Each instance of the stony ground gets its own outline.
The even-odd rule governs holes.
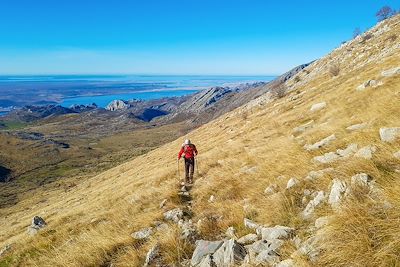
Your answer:
[[[7,266],[160,266],[394,266],[400,265],[399,251],[400,185],[400,104],[400,16],[381,23],[367,33],[345,44],[309,66],[286,83],[288,91],[284,94],[268,93],[240,108],[188,134],[199,150],[198,170],[193,188],[182,187],[177,170],[176,154],[182,140],[175,141],[81,183],[68,192],[47,192],[45,201],[33,204],[29,202],[21,203],[1,219],[0,240],[2,249],[1,264]],[[31,219],[39,215],[46,223],[37,224]]]

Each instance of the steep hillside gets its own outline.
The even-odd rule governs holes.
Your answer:
[[[5,248],[0,260],[1,266],[143,266],[146,256],[154,262],[168,266],[184,266],[202,261],[203,266],[212,266],[211,261],[224,260],[246,266],[264,265],[291,266],[399,266],[400,234],[399,228],[400,210],[400,86],[400,15],[381,23],[367,33],[343,45],[286,81],[287,95],[267,93],[247,104],[203,126],[187,135],[199,148],[198,171],[195,183],[190,192],[179,192],[180,188],[176,155],[183,139],[177,140],[81,183],[67,191],[54,189],[26,200],[11,208],[1,209],[0,246]],[[27,228],[36,214],[45,219],[48,224],[32,236],[27,234]],[[200,240],[218,241],[225,238],[232,241],[210,243],[200,242],[204,249],[197,248],[193,241]]]

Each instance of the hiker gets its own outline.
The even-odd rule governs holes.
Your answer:
[[[193,183],[193,177],[195,166],[195,156],[197,156],[198,152],[195,145],[191,143],[191,141],[187,139],[182,145],[181,149],[179,152],[178,156],[178,160],[182,157],[184,158],[185,166],[185,181],[188,183]]]

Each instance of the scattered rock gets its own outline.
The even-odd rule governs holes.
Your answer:
[[[278,186],[276,184],[272,184],[268,186],[264,191],[265,194],[267,195],[271,195],[277,192],[278,190]]]
[[[385,142],[393,142],[398,138],[400,137],[400,127],[397,127],[393,128],[381,128],[380,131],[379,130],[381,140]]]
[[[346,189],[347,187],[345,182],[338,179],[334,179],[332,184],[330,193],[329,197],[328,202],[332,207],[337,208],[339,205],[344,193],[346,192]]]
[[[366,123],[361,123],[359,124],[355,124],[350,126],[346,128],[346,130],[351,131],[356,131],[361,130],[366,128],[368,124]]]
[[[265,250],[258,254],[255,260],[255,263],[258,264],[267,264],[271,266],[276,264],[280,262],[279,256],[272,251],[269,251]]]
[[[215,200],[215,196],[213,195],[211,195],[208,201],[209,203],[213,203]]]
[[[236,232],[234,228],[234,227],[231,226],[230,228],[229,226],[225,233],[225,235],[229,238],[237,239]]]
[[[149,228],[145,228],[131,234],[132,237],[137,240],[145,240],[149,238],[153,233],[153,231],[152,227],[147,227]]]
[[[315,197],[308,203],[306,207],[302,213],[302,216],[305,218],[309,218],[313,213],[316,207],[318,206],[325,201],[326,197],[324,191],[319,191]]]
[[[323,146],[327,146],[329,144],[333,141],[337,139],[336,138],[335,134],[333,134],[311,145],[305,145],[304,148],[309,151],[311,151],[319,149],[323,147]]]
[[[383,71],[382,71],[381,75],[385,77],[389,77],[391,76],[400,74],[400,67],[397,67],[390,69]]]
[[[314,121],[315,120],[312,120],[308,122],[299,126],[294,128],[293,131],[293,133],[302,133],[306,131],[308,129],[313,127]]]
[[[175,209],[168,211],[164,213],[164,217],[166,220],[170,220],[175,222],[178,223],[179,221],[183,216],[183,211],[179,208],[175,208]]]
[[[289,227],[277,225],[278,226],[272,227],[262,227],[260,230],[261,235],[263,240],[283,239],[287,239],[294,233],[294,229]]]
[[[211,241],[200,240],[196,241],[196,247],[193,253],[191,260],[191,264],[192,266],[196,266],[201,263],[204,257],[208,255],[211,255],[217,251],[224,243],[223,241]]]
[[[360,157],[366,159],[372,159],[373,155],[376,151],[376,147],[371,145],[370,146],[366,146],[357,151],[354,156],[356,157]]]
[[[343,149],[338,149],[336,152],[340,157],[345,158],[349,157],[357,151],[358,147],[358,145],[356,144],[349,144],[347,148]]]
[[[317,156],[313,158],[313,161],[319,163],[325,164],[334,162],[340,159],[345,159],[347,158],[356,152],[358,148],[357,144],[350,144],[347,148],[343,149],[339,149],[335,152],[330,152],[325,154],[321,156]]]
[[[357,87],[358,92],[359,91],[362,91],[367,88],[370,87],[374,88],[379,86],[383,85],[383,82],[381,81],[371,80],[369,80],[365,82]]]
[[[251,252],[255,254],[258,254],[264,251],[272,252],[273,250],[274,254],[278,252],[279,248],[283,245],[284,241],[282,240],[277,239],[273,239],[271,240],[261,240],[257,241],[250,245],[245,247],[247,248],[249,252]]]
[[[320,249],[319,249],[317,244],[318,240],[317,236],[312,236],[314,237],[311,237],[301,244],[300,248],[297,251],[299,254],[307,256],[311,261],[315,261],[319,255],[320,253]]]
[[[324,169],[316,171],[310,171],[306,177],[305,179],[311,181],[313,181],[323,177],[325,173],[326,173],[330,172],[334,170],[333,168],[328,168]]]
[[[246,245],[251,244],[257,241],[258,240],[258,236],[255,234],[249,234],[247,235],[246,235],[242,237],[237,240],[238,243]]]
[[[40,230],[46,226],[47,224],[44,219],[38,216],[35,216],[32,220],[32,222],[30,226],[28,228],[28,234],[33,236],[34,235]]]
[[[372,177],[365,173],[360,173],[351,177],[351,184],[354,185],[360,185],[365,186],[369,185],[369,183],[373,180]]]
[[[145,267],[153,265],[154,261],[156,260],[159,255],[160,249],[159,244],[157,244],[153,246],[147,253],[144,266]]]
[[[186,240],[190,241],[194,241],[197,235],[197,231],[196,227],[193,223],[192,220],[184,221],[181,219],[178,223],[178,225],[181,229],[181,234],[180,238]]]
[[[249,219],[245,218],[244,219],[244,226],[247,228],[256,230],[260,228],[262,226],[258,224]]]
[[[218,266],[234,266],[239,263],[243,262],[247,254],[247,252],[244,246],[240,244],[233,239],[229,239],[229,240],[224,241],[223,245],[212,255],[213,260],[217,267]]]
[[[318,103],[313,105],[312,106],[310,109],[311,112],[315,112],[323,109],[326,108],[327,105],[326,102],[320,102],[322,103]]]
[[[393,154],[395,158],[400,159],[400,150],[398,151]]]
[[[299,183],[298,179],[297,179],[294,177],[290,179],[287,183],[286,189],[289,189],[293,187]]]

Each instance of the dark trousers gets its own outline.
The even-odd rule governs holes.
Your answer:
[[[188,158],[190,159],[185,158],[185,176],[186,182],[190,182],[193,181],[193,177],[195,164],[195,159],[193,158]]]

